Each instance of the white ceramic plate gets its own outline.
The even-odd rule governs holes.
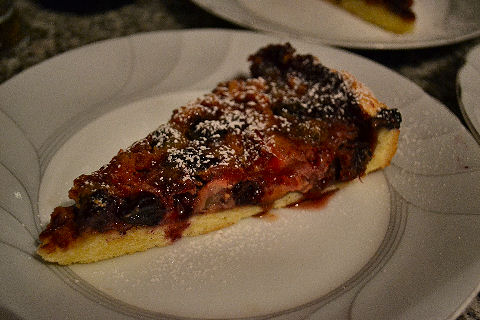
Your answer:
[[[480,144],[480,66],[480,46],[477,46],[468,53],[465,64],[460,70],[457,79],[457,95],[463,116],[473,135]]]
[[[324,209],[287,209],[275,211],[276,220],[248,219],[230,228],[191,239],[181,239],[172,246],[91,264],[62,267],[44,263],[35,256],[36,240],[53,207],[68,201],[66,195],[74,177],[97,168],[124,147],[167,120],[172,109],[211,89],[220,81],[248,71],[247,56],[266,44],[280,40],[256,33],[213,30],[193,30],[143,34],[99,43],[65,53],[25,71],[0,86],[0,271],[3,289],[0,293],[0,313],[28,319],[74,318],[117,319],[164,317],[175,318],[274,317],[280,319],[396,319],[419,318],[454,319],[479,290],[480,249],[480,149],[456,118],[444,107],[406,79],[373,62],[336,49],[290,40],[300,52],[316,54],[326,65],[350,71],[374,90],[382,101],[401,110],[404,119],[398,152],[390,168],[370,175],[335,194]]]
[[[453,43],[475,37],[480,34],[480,2],[476,0],[415,0],[413,9],[417,17],[416,27],[411,34],[397,35],[370,24],[329,3],[322,0],[304,0],[300,3],[296,1],[284,0],[264,0],[260,1],[240,0],[217,1],[213,0],[194,0],[193,2],[214,14],[245,27],[284,35],[288,35],[314,42],[352,48],[397,49],[429,47]]]

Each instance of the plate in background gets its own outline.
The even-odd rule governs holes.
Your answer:
[[[400,35],[389,32],[362,20],[331,4],[321,0],[303,0],[300,5],[297,1],[281,0],[268,0],[260,1],[238,0],[219,1],[211,0],[193,0],[196,4],[218,16],[245,27],[278,34],[292,36],[313,42],[351,48],[378,49],[406,49],[430,47],[454,43],[475,37],[480,35],[480,2],[476,0],[415,0],[413,9],[417,16],[415,29],[412,33]]]
[[[465,65],[460,70],[457,79],[457,95],[461,111],[468,126],[476,140],[480,143],[480,46],[476,46],[467,54]]]

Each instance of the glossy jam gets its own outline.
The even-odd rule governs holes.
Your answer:
[[[321,194],[315,197],[308,198],[298,203],[289,206],[289,208],[300,209],[320,209],[325,208],[330,200],[336,192],[337,191],[332,191]]]

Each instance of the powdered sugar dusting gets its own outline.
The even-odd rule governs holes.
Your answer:
[[[195,174],[212,166],[229,166],[238,167],[258,159],[262,150],[270,152],[274,140],[268,137],[276,132],[290,132],[293,123],[283,113],[291,113],[289,106],[302,109],[296,112],[307,117],[321,117],[325,119],[341,119],[346,115],[345,107],[358,102],[351,89],[351,84],[339,74],[332,71],[326,82],[306,81],[303,74],[292,72],[284,85],[275,81],[268,81],[261,77],[248,79],[244,81],[236,80],[220,84],[213,92],[182,107],[174,114],[170,123],[161,126],[152,136],[158,148],[168,144],[168,160],[174,167],[182,172],[184,181],[192,179]],[[240,137],[241,145],[233,145],[224,142],[232,135]],[[173,126],[189,127],[183,134],[191,139],[183,142],[181,132]],[[286,105],[284,112],[271,113],[274,105]]]
[[[288,128],[291,124],[286,118],[271,114],[270,108],[272,96],[266,92],[269,88],[265,80],[260,77],[242,81],[232,81],[220,84],[214,92],[196,100],[180,108],[173,116],[170,122],[161,126],[151,135],[156,147],[161,148],[167,146],[167,161],[177,170],[181,171],[183,181],[192,180],[199,171],[207,169],[213,166],[231,166],[239,169],[243,163],[250,163],[258,159],[260,150],[270,151],[270,147],[264,136],[281,128]],[[181,133],[175,126],[189,129]]]
[[[159,147],[163,146],[168,140],[172,141],[173,143],[177,144],[181,142],[183,138],[182,134],[168,123],[166,123],[161,125],[151,134],[153,140],[156,141],[156,146]]]

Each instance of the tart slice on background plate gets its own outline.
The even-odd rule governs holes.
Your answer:
[[[326,0],[343,8],[353,14],[388,31],[400,34],[412,32],[414,28],[416,17],[412,10],[413,0]]]

